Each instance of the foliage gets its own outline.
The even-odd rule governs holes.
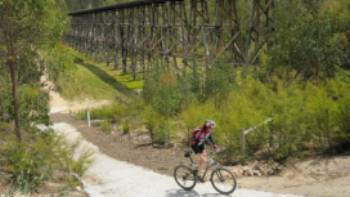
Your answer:
[[[11,99],[8,84],[1,80],[1,76],[0,78],[0,121],[3,120],[8,120],[10,115],[9,112],[10,114]]]
[[[173,115],[180,110],[183,99],[185,95],[181,86],[182,85],[179,81],[176,75],[170,71],[166,71],[161,69],[158,69],[150,74],[146,79],[143,94],[146,103],[148,103],[158,112],[163,115],[168,116]]]
[[[63,139],[49,130],[44,132],[32,128],[28,128],[23,142],[20,144],[16,142],[13,135],[6,133],[2,133],[1,135],[4,142],[0,149],[2,170],[11,175],[11,179],[9,181],[17,188],[24,192],[29,192],[34,190],[40,186],[43,182],[48,180],[55,181],[62,181],[69,184],[74,187],[77,183],[72,177],[71,173],[75,173],[79,175],[83,174],[91,160],[90,158],[91,154],[86,152],[74,160],[73,154],[78,145],[67,145]],[[60,173],[64,176],[56,176],[57,173]]]
[[[70,78],[72,78],[75,76],[71,76],[76,70],[77,69],[74,63],[75,62],[75,58],[74,53],[71,49],[60,44],[57,44],[56,46],[45,53],[45,58],[44,58],[50,80],[54,82],[58,82],[61,76],[66,76]]]
[[[0,18],[2,19],[0,22],[0,54],[4,54],[4,60],[0,62],[2,71],[6,65],[7,70],[0,73],[7,75],[10,80],[6,81],[11,87],[11,106],[8,110],[10,111],[11,117],[14,122],[15,130],[19,142],[22,137],[21,127],[27,124],[21,124],[21,116],[26,113],[22,111],[20,103],[21,95],[19,91],[21,85],[28,84],[32,85],[38,88],[39,78],[42,74],[43,70],[40,60],[39,50],[47,48],[55,44],[60,38],[63,32],[65,24],[65,16],[55,6],[58,1],[46,0],[29,1],[13,0],[2,0],[0,6]]]
[[[107,134],[110,134],[112,131],[112,123],[110,121],[106,120],[105,120],[100,123],[100,127],[103,132]]]
[[[338,122],[340,127],[340,131],[337,136],[337,140],[339,141],[341,146],[347,146],[348,149],[350,146],[349,141],[350,143],[350,94],[348,90],[345,94],[345,96],[340,99],[339,104],[339,113],[337,114]],[[342,148],[347,148],[345,147],[339,147]]]
[[[271,41],[272,45],[269,51],[269,56],[271,60],[271,66],[276,67],[285,67],[294,69],[305,78],[328,76],[332,76],[335,72],[337,66],[340,66],[341,52],[338,47],[340,42],[339,38],[334,33],[334,27],[331,14],[321,14],[317,8],[319,2],[315,1],[307,1],[297,0],[295,1],[289,1],[277,4],[276,11],[276,17],[280,20],[276,20],[276,30]]]
[[[125,106],[120,104],[117,102],[113,102],[113,104],[108,106],[105,106],[103,107],[90,110],[91,118],[91,119],[100,120],[107,120],[112,122],[116,122],[121,120],[127,112],[125,111],[127,110]],[[86,119],[86,111],[85,111],[77,113],[77,117],[80,119]]]
[[[34,46],[46,45],[54,43],[58,41],[64,30],[65,23],[66,19],[61,10],[57,9],[56,5],[56,1],[46,0],[29,1],[13,0],[3,0],[0,6],[1,11],[1,16],[4,20],[0,22],[1,33],[12,35],[12,38],[16,38],[14,44],[19,46],[14,46],[21,50],[18,54],[25,55],[24,50],[29,49],[28,52],[32,51],[29,46],[23,45],[25,43],[30,43]],[[0,39],[2,43],[5,41]],[[35,32],[35,35],[32,33]]]
[[[170,130],[171,128],[169,123],[166,119],[162,119],[158,121],[157,125],[154,130],[153,134],[153,138],[152,143],[155,144],[164,145],[168,145],[170,141]]]
[[[25,122],[30,123],[34,123],[38,124],[40,123],[48,125],[50,123],[49,118],[48,103],[49,97],[47,93],[41,91],[38,87],[27,85],[23,85],[20,90],[20,94],[21,96],[20,101],[22,110],[21,111],[21,118],[26,121],[22,123],[25,124]]]
[[[222,97],[221,106],[216,106],[215,98],[211,98],[204,103],[194,102],[188,106],[181,112],[180,117],[187,127],[191,129],[202,124],[203,120],[211,118],[217,121],[218,125],[214,134],[219,143],[228,148],[232,156],[237,155],[240,148],[240,130],[244,128],[249,128],[256,125],[269,117],[273,117],[273,122],[268,125],[262,126],[247,136],[248,155],[259,157],[258,153],[264,153],[261,155],[280,159],[284,159],[290,156],[300,156],[326,152],[342,151],[345,149],[339,149],[339,145],[343,145],[348,139],[348,104],[349,100],[348,95],[350,88],[347,75],[343,76],[338,76],[333,79],[318,83],[312,81],[306,82],[297,79],[292,81],[287,81],[276,77],[272,77],[269,82],[262,82],[256,79],[250,74],[242,76],[242,72],[237,71],[235,81],[233,86],[226,97]]]
[[[66,15],[63,11],[64,7],[62,0],[37,0],[33,1],[11,0],[0,0],[0,7],[0,52],[0,76],[0,153],[1,157],[0,162],[1,170],[11,175],[10,181],[13,185],[26,192],[37,189],[44,181],[51,180],[76,185],[76,181],[71,176],[71,172],[81,174],[85,171],[89,158],[89,154],[84,154],[76,159],[72,158],[76,146],[67,145],[62,138],[49,131],[41,132],[31,126],[42,123],[49,124],[48,109],[48,95],[41,90],[40,77],[46,71],[43,63],[44,51],[56,46],[66,28]],[[11,133],[13,129],[10,125],[14,119],[16,133],[21,134],[20,130],[24,131],[21,135],[17,135],[17,142]],[[64,176],[58,176],[62,172]],[[23,139],[20,143],[21,136]]]
[[[130,127],[128,122],[126,121],[125,121],[122,126],[123,135],[124,134],[130,134]]]
[[[152,144],[165,145],[169,145],[171,136],[171,130],[173,130],[171,123],[172,119],[168,119],[156,111],[150,106],[147,106],[144,110],[144,122],[151,138],[152,142]]]
[[[214,97],[219,101],[220,97],[226,96],[227,94],[230,90],[233,80],[233,70],[231,65],[227,64],[217,64],[219,65],[215,65],[212,69],[210,69],[206,77],[205,91],[205,95],[207,98]]]
[[[48,125],[49,124],[48,107],[48,97],[47,93],[41,91],[37,85],[23,85],[20,89],[20,104],[22,109],[20,115],[23,125],[26,125],[35,123],[40,124],[40,123]],[[0,93],[0,120],[7,121],[9,120],[13,113],[13,110],[11,106],[13,101],[8,88],[5,85],[0,88],[1,92]]]
[[[161,117],[161,115],[154,111],[151,106],[146,106],[145,110],[144,108],[144,114],[143,112],[144,117],[143,118],[147,129],[149,130],[151,137],[153,136],[153,132],[156,127],[156,126],[158,122]]]

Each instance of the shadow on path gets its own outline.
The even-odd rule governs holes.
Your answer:
[[[193,190],[191,191],[187,191],[180,189],[174,189],[172,190],[167,190],[166,193],[166,197],[225,197],[223,196],[227,197],[227,195],[217,194],[219,193],[214,193],[200,194],[197,192]]]
[[[137,94],[132,90],[127,87],[118,81],[103,70],[95,65],[87,63],[80,59],[79,59],[75,61],[77,62],[76,63],[81,65],[88,69],[101,79],[101,80],[110,85],[121,93],[127,96],[136,96]]]

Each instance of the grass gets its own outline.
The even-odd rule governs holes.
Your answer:
[[[71,59],[68,64],[68,69],[62,74],[56,82],[60,92],[64,97],[71,100],[84,98],[101,99],[113,100],[114,99],[126,101],[133,96],[135,96],[135,90],[143,89],[144,83],[142,79],[133,80],[131,74],[124,74],[119,70],[109,67],[106,63],[95,62],[85,55],[78,52],[68,46],[64,45],[63,46],[67,55],[67,59]]]
[[[113,68],[105,63],[97,63],[90,60],[86,62],[92,64],[93,64],[104,71],[111,76],[113,76],[115,79],[116,80],[121,83],[125,86],[129,88],[131,90],[136,90],[143,89],[144,83],[143,79],[141,79],[141,74],[139,74],[138,78],[135,80],[133,80],[132,75],[128,73],[127,74],[123,74],[121,70],[118,70]]]
[[[83,61],[84,64],[87,64],[92,65],[100,69],[120,83],[131,90],[138,90],[143,89],[144,84],[144,80],[142,78],[142,73],[138,74],[137,79],[133,81],[132,75],[129,73],[124,74],[121,70],[118,70],[110,66],[103,62],[96,62],[86,55],[78,52],[68,46],[64,46],[66,47],[73,51],[74,55],[78,58]],[[128,61],[128,65],[130,65],[131,61]]]
[[[58,80],[57,84],[60,88],[59,89],[60,93],[66,98],[71,100],[74,99],[86,98],[101,99],[111,99],[115,98],[118,94],[115,89],[108,84],[103,81],[97,76],[83,66],[75,63],[74,65],[75,69],[73,69],[69,75],[62,75]]]

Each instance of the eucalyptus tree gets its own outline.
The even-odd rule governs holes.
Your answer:
[[[300,0],[286,1],[280,0],[276,2],[275,14],[276,18],[274,35],[271,41],[272,45],[269,49],[268,53],[271,65],[274,68],[278,67],[281,68],[293,69],[300,75],[306,79],[312,78],[327,77],[333,76],[338,68],[341,64],[342,56],[344,56],[345,50],[341,50],[343,33],[338,26],[342,25],[345,30],[347,25],[340,18],[340,16],[345,19],[349,14],[348,6],[345,6],[348,1],[340,0],[334,1],[328,0],[316,1]],[[345,43],[344,48],[348,47]]]
[[[11,95],[12,99],[12,117],[17,138],[20,142],[22,137],[20,111],[21,111],[20,102],[19,87],[26,83],[30,84],[39,81],[40,74],[40,67],[38,63],[38,51],[58,41],[62,33],[64,25],[62,16],[59,9],[56,6],[59,1],[51,0],[0,0],[0,53],[3,65],[1,74],[8,75]]]

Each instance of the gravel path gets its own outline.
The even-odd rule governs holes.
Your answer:
[[[64,135],[67,140],[71,142],[78,140],[80,140],[80,146],[77,150],[78,154],[88,150],[94,151],[94,161],[92,165],[88,170],[83,178],[86,191],[93,197],[137,197],[141,196],[162,197],[214,197],[221,196],[212,187],[210,183],[198,184],[192,192],[188,192],[184,191],[178,187],[172,177],[160,174],[129,163],[116,160],[100,152],[98,147],[83,139],[80,133],[73,127],[66,123],[63,122],[59,123],[55,123],[52,127],[57,133]],[[261,192],[239,188],[234,192],[232,196],[241,197],[292,197],[296,195],[286,195]]]

